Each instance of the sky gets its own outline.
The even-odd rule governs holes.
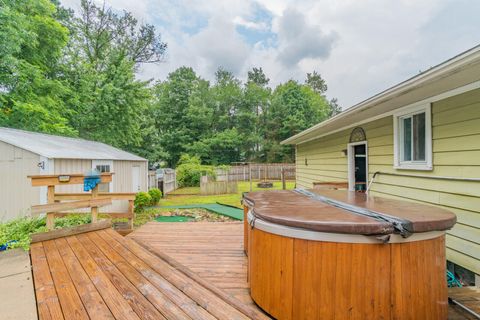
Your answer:
[[[168,45],[165,61],[158,64],[147,64],[142,66],[137,76],[142,79],[165,80],[169,73],[182,66],[190,66],[203,78],[213,80],[215,72],[220,66],[232,72],[241,80],[245,80],[248,71],[255,67],[262,67],[273,86],[291,79],[303,82],[307,72],[318,71],[328,84],[327,98],[337,98],[341,107],[345,109],[383,90],[432,67],[480,43],[480,0],[301,0],[297,1],[281,0],[208,0],[104,0],[114,9],[131,11],[140,22],[154,25]],[[80,0],[61,0],[62,5],[78,11]]]

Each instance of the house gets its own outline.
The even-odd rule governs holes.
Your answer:
[[[146,159],[102,143],[82,139],[58,136],[0,127],[0,221],[7,221],[17,217],[28,216],[32,205],[43,204],[47,202],[47,192],[46,187],[39,188],[31,186],[31,181],[26,176],[42,174],[62,174],[85,173],[93,169],[97,169],[101,172],[114,172],[112,182],[98,187],[100,192],[135,192],[147,190],[147,183],[148,163]],[[82,185],[57,186],[56,192],[83,192]],[[108,207],[102,208],[106,211],[113,211],[126,209],[127,203],[115,203]]]
[[[373,195],[424,203],[449,209],[457,215],[457,224],[446,236],[447,260],[476,274],[476,284],[480,283],[480,194],[480,46],[477,46],[434,67],[392,87],[360,103],[329,119],[291,137],[281,143],[296,146],[296,175],[297,187],[310,188],[317,182],[348,182],[349,190],[367,191]]]

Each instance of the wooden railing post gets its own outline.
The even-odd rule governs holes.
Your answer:
[[[98,218],[98,207],[94,206],[96,207],[91,207],[91,215],[92,223],[93,223],[97,222]],[[92,190],[91,195],[92,200],[98,197],[98,185],[99,187],[98,183]]]
[[[134,212],[134,202],[133,200],[129,200],[128,203],[128,209],[129,217],[128,219],[130,228],[133,230],[133,221],[135,213]]]
[[[53,185],[49,185],[47,191],[47,202],[48,204],[52,204],[56,201],[54,199],[55,197],[55,186]],[[53,212],[47,212],[46,219],[46,226],[48,230],[53,230],[54,228],[54,219],[55,213]]]

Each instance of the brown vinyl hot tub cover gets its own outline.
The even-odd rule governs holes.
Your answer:
[[[251,206],[255,217],[276,224],[323,232],[370,235],[384,235],[394,233],[395,229],[392,223],[359,214],[339,208],[294,191],[261,191],[245,194],[244,199]],[[456,223],[456,215],[446,210],[431,206],[371,196],[365,194],[341,190],[323,190],[313,189],[307,191],[330,199],[383,214],[409,222],[409,231],[413,233],[448,230]]]

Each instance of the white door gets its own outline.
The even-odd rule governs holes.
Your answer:
[[[141,190],[140,181],[140,167],[138,166],[133,166],[132,169],[132,192],[137,192]]]

